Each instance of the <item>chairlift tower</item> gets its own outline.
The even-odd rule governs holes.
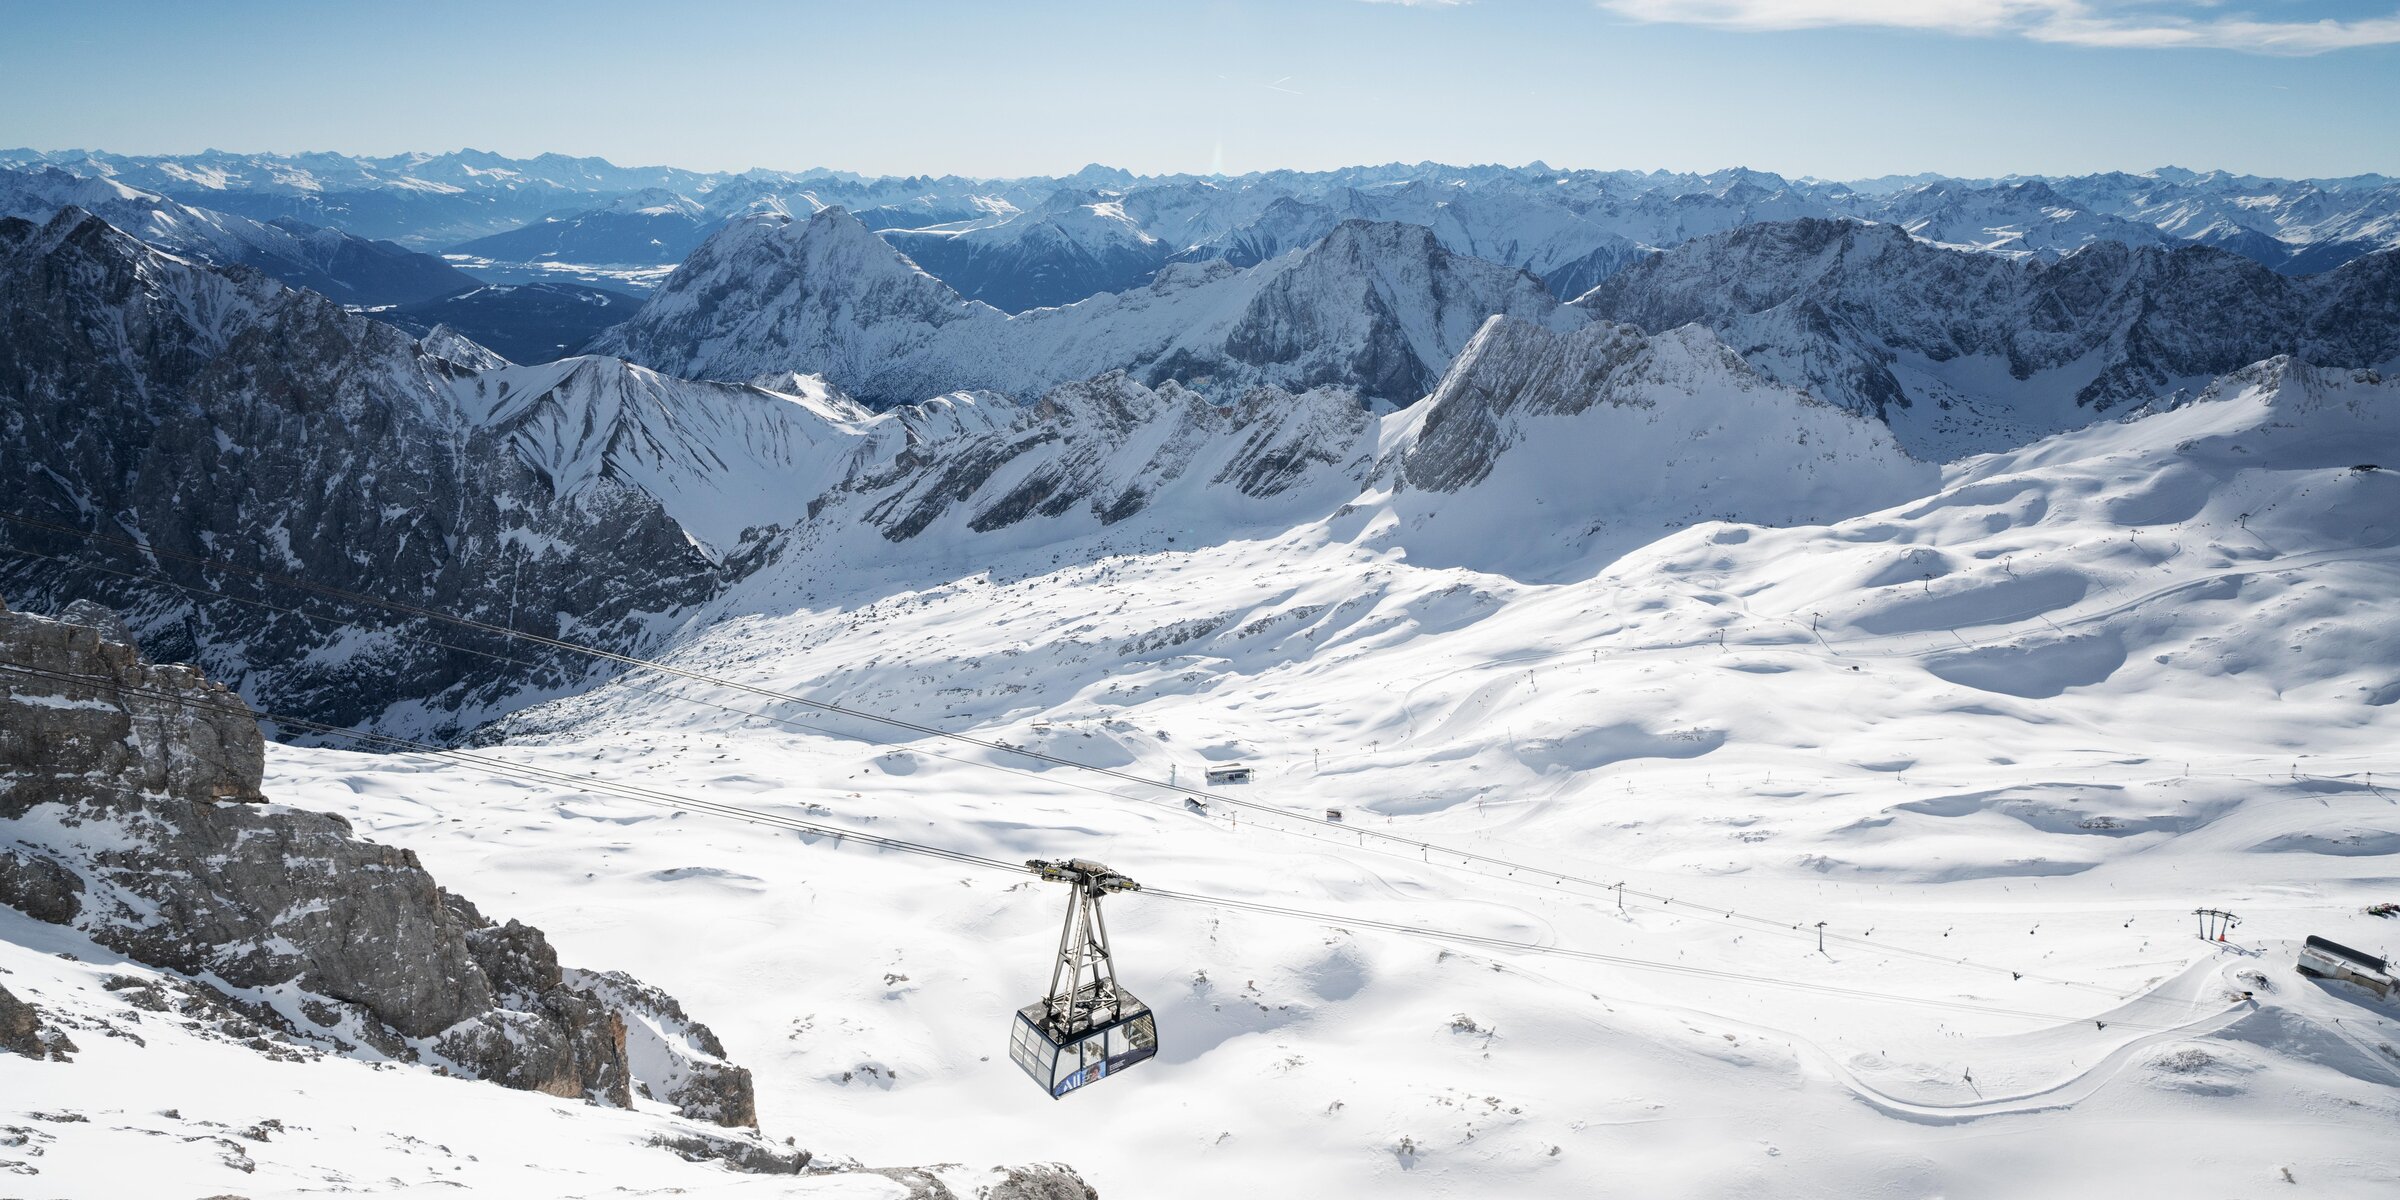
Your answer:
[[[1048,995],[1018,1011],[1010,1043],[1010,1058],[1055,1098],[1154,1056],[1157,1049],[1155,1019],[1147,1006],[1118,984],[1100,901],[1108,893],[1140,890],[1140,884],[1104,865],[1086,860],[1036,860],[1026,862],[1035,877],[1071,886]]]

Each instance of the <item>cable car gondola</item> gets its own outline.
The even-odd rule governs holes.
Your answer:
[[[1140,884],[1100,864],[1084,860],[1028,860],[1027,865],[1039,879],[1072,885],[1048,996],[1018,1010],[1012,1029],[1010,1058],[1055,1099],[1153,1057],[1157,1051],[1155,1020],[1149,1007],[1117,983],[1099,901],[1108,892],[1138,891]]]

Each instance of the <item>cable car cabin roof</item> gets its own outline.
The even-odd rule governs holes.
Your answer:
[[[1071,1011],[1060,1021],[1052,1021],[1048,999],[1038,1000],[1018,1010],[1019,1017],[1039,1030],[1053,1041],[1062,1044],[1151,1013],[1148,1006],[1121,986],[1114,989],[1115,1006],[1113,1016],[1097,993],[1098,983],[1085,985],[1075,996]]]

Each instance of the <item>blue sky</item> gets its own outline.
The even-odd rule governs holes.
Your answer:
[[[831,166],[870,172],[1055,173],[1097,160],[1144,172],[1305,168],[1416,159],[1678,169],[1739,166],[1843,179],[1898,171],[2062,173],[2175,165],[2286,175],[2400,173],[2400,0],[1284,0],[723,2],[49,3],[0,0],[0,144],[178,153],[202,148],[377,153],[474,147],[521,155],[551,150],[710,169]]]

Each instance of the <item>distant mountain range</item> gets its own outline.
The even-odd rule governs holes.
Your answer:
[[[765,214],[746,218],[704,243],[631,318],[592,347],[674,374],[726,380],[788,370],[816,374],[870,403],[892,404],[967,388],[1036,396],[1059,384],[1121,368],[1150,383],[1175,379],[1211,395],[1228,397],[1262,384],[1298,390],[1327,385],[1355,388],[1368,398],[1403,404],[1424,394],[1486,317],[1496,314],[1580,324],[1584,315],[1564,309],[1539,281],[1521,271],[1451,252],[1426,227],[1347,221],[1306,250],[1244,269],[1222,261],[1179,265],[1137,289],[1013,315],[966,297],[916,266],[841,208],[830,208],[805,221]]]
[[[368,158],[328,154],[131,156],[95,152],[0,150],[0,166],[52,167],[149,191],[185,204],[262,221],[288,218],[423,250],[452,252],[496,281],[560,279],[642,290],[679,261],[724,223],[766,211],[800,217],[841,206],[965,296],[1014,312],[1142,286],[1163,262],[1221,259],[1246,267],[1311,244],[1344,220],[1393,221],[1430,227],[1450,250],[1530,271],[1567,299],[1644,255],[1747,224],[1815,217],[1890,223],[1934,244],[2019,257],[2053,258],[2093,242],[2215,245],[2284,273],[2317,273],[2400,242],[2400,181],[2381,175],[2295,180],[2163,168],[2138,174],[1970,179],[1925,175],[1839,182],[1736,169],[1706,173],[1604,171],[1418,163],[1234,176],[1146,176],[1095,165],[1066,176],[983,179],[954,176],[869,177],[829,170],[708,173],[551,155],[519,160],[477,151]]]
[[[2074,179],[1797,181],[1745,170],[1689,175],[1422,165],[1147,180],[1104,168],[1024,181],[632,170],[559,157],[124,156],[0,152],[0,451],[0,508],[271,572],[300,572],[491,620],[627,647],[651,644],[765,562],[800,555],[914,571],[920,545],[1042,544],[1082,531],[1189,537],[1193,519],[1268,532],[1349,514],[1340,536],[1386,538],[1413,561],[1530,571],[1711,517],[1826,520],[1926,490],[1935,464],[2193,400],[2218,377],[2273,359],[2372,373],[2400,369],[2399,185],[2383,177],[2292,182],[2171,171]],[[577,686],[576,666],[495,647],[384,644],[188,590],[230,580],[56,538],[29,543],[58,559],[0,563],[0,595],[40,605],[99,595],[123,609],[155,653],[199,659],[253,696],[332,718],[454,734],[540,690]],[[572,283],[579,258],[638,257],[659,282],[645,297]],[[422,248],[457,247],[462,259],[525,264],[539,282],[485,283]],[[251,215],[279,205],[329,218],[324,227]]]
[[[401,304],[427,300],[475,287],[476,280],[438,257],[285,218],[272,223],[191,206],[112,180],[79,177],[55,168],[27,170],[0,169],[0,216],[43,220],[69,205],[94,213],[120,229],[164,249],[216,265],[253,267],[291,286],[309,288],[339,302],[364,305]]]

